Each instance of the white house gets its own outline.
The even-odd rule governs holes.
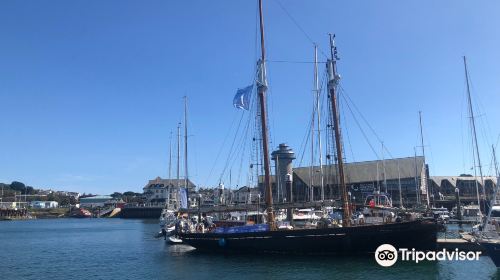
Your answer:
[[[259,188],[255,187],[256,188],[250,188],[246,186],[244,186],[235,191],[233,195],[233,202],[237,204],[250,203],[257,203],[259,199],[261,197],[260,193]]]
[[[148,203],[154,204],[171,205],[176,205],[178,202],[178,194],[179,190],[177,186],[184,187],[185,183],[184,179],[177,180],[175,179],[163,179],[158,177],[152,180],[149,180],[145,187],[143,189],[144,195]],[[188,179],[188,193],[191,194],[195,192],[196,186]],[[195,203],[195,198],[189,195],[190,204]]]
[[[58,206],[58,202],[54,201],[32,201],[30,204],[32,208],[57,208]]]

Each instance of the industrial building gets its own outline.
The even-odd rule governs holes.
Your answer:
[[[429,201],[433,204],[439,204],[439,201],[447,201],[454,200],[455,192],[457,188],[464,203],[473,203],[477,201],[476,184],[482,198],[483,196],[483,184],[486,198],[490,200],[497,182],[496,177],[475,177],[470,175],[452,176],[428,176],[428,166],[424,167],[424,158],[420,156],[349,163],[345,163],[345,176],[349,197],[353,203],[359,204],[364,203],[367,196],[375,191],[386,192],[391,196],[394,205],[413,205],[419,202],[426,203],[427,199],[427,189],[429,193]],[[322,199],[322,188],[324,192],[324,200],[339,200],[341,196],[337,173],[337,165],[333,165],[298,167],[293,168],[294,151],[285,144],[280,144],[278,149],[271,154],[274,162],[276,176],[271,176],[274,202],[282,202],[286,201],[288,189],[287,183],[292,185],[292,202],[318,201]],[[259,179],[259,189],[264,193],[262,175]]]

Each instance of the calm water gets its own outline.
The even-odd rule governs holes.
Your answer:
[[[358,279],[500,279],[500,275],[487,256],[476,262],[431,262],[415,264],[405,263],[397,263],[391,268],[382,268],[371,258],[338,258],[332,257],[275,255],[271,256],[202,254],[195,251],[187,251],[185,246],[169,246],[162,240],[153,238],[159,227],[156,220],[88,219],[57,219],[45,220],[0,222],[0,279],[167,279]]]

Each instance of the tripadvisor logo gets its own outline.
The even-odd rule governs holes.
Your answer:
[[[384,244],[379,246],[375,252],[375,259],[380,266],[389,267],[395,264],[398,259],[398,251],[402,261],[409,261],[417,263],[424,260],[431,261],[449,260],[464,261],[464,260],[475,261],[479,260],[481,253],[480,251],[469,251],[467,252],[456,249],[453,251],[448,251],[445,249],[438,251],[416,251],[415,249],[399,248],[399,251],[393,246],[389,244]]]
[[[398,253],[395,247],[389,244],[383,244],[378,247],[375,253],[375,259],[379,265],[386,267],[387,267],[391,266],[395,264],[398,258]]]

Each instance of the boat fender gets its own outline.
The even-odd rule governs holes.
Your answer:
[[[375,202],[372,198],[372,200],[370,200],[369,205],[370,208],[375,208]]]
[[[218,244],[220,247],[224,247],[226,244],[226,242],[224,238],[220,238],[222,239],[219,239]]]

